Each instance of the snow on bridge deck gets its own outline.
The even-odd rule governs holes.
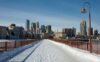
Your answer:
[[[35,45],[35,46],[25,50],[25,51],[17,55],[8,61],[9,62],[100,62],[100,56],[95,54],[90,54],[89,52],[74,48],[70,47],[66,45],[55,42],[47,39],[43,40],[39,43]]]

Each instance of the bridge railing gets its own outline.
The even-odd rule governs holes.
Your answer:
[[[88,41],[84,41],[72,40],[60,39],[52,39],[52,40],[62,43],[69,45],[69,46],[81,49],[85,50],[90,51],[90,43]],[[98,41],[92,41],[92,53],[95,53],[100,54],[100,42]]]
[[[6,51],[19,47],[27,45],[37,40],[33,39],[25,39],[23,40],[0,40],[0,52]]]

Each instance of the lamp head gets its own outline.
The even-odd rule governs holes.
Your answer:
[[[86,13],[86,9],[84,7],[81,9],[81,13],[84,14]]]

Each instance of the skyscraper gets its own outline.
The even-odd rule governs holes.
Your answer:
[[[41,33],[46,33],[46,29],[45,25],[41,25]]]
[[[39,22],[36,22],[36,34],[39,34],[40,32],[39,26]]]
[[[75,37],[76,35],[76,28],[73,27],[72,29],[73,31],[72,30],[73,34],[72,36]]]
[[[96,28],[94,31],[94,35],[98,35],[98,30]]]
[[[83,20],[80,24],[80,34],[83,35],[87,35],[86,23],[87,22]]]
[[[31,32],[36,33],[36,23],[32,23],[31,26]]]
[[[75,37],[76,33],[76,29],[74,28],[64,28],[62,31],[63,34],[66,34],[63,36],[68,37]]]
[[[26,30],[29,31],[30,31],[30,22],[27,18],[26,23]]]
[[[51,25],[47,25],[46,28],[46,33],[51,33],[52,29],[51,31]]]
[[[88,28],[88,37],[89,35],[90,33],[90,36],[93,35],[93,28],[91,27],[92,28]]]

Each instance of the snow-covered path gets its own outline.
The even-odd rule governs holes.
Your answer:
[[[47,39],[43,40],[42,40],[39,46],[33,51],[31,51],[35,48],[33,47],[29,49],[28,49],[22,53],[16,56],[10,60],[9,61],[9,62],[13,62],[13,61],[17,62],[17,61],[20,62],[20,61],[23,62],[23,61],[28,62],[100,62],[100,56],[98,56],[95,54],[91,54],[88,52],[78,49],[73,48],[66,45],[55,42]],[[29,51],[33,52],[29,55],[28,56],[25,60],[22,59],[19,61],[18,61],[20,57],[21,58],[23,57],[27,54],[28,54]]]

